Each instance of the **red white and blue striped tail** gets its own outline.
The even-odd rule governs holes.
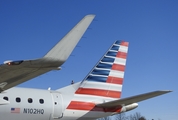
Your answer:
[[[123,83],[126,60],[128,48],[128,42],[120,41],[116,41],[109,49],[100,60],[96,65],[86,77],[83,81],[81,85],[75,93],[77,95],[82,95],[97,96],[116,99],[121,97],[122,87]]]

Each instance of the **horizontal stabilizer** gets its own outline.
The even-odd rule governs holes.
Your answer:
[[[156,91],[147,93],[134,96],[130,97],[124,98],[117,100],[112,101],[103,103],[102,104],[98,104],[95,106],[102,107],[106,108],[113,107],[120,105],[128,105],[134,103],[135,103],[148,99],[158,96],[164,94],[171,92],[173,91],[164,90],[166,91]]]

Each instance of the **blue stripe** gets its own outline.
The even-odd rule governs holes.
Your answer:
[[[118,51],[119,50],[119,46],[115,46],[113,45],[111,49],[111,50],[115,50]]]
[[[94,69],[91,73],[91,74],[100,75],[104,75],[108,76],[110,71],[108,70],[102,70]]]
[[[112,65],[110,64],[99,63],[96,67],[98,68],[102,68],[111,69],[112,67]]]
[[[118,52],[113,52],[109,51],[106,55],[107,56],[111,56],[116,57],[117,53]]]
[[[119,45],[121,45],[119,44],[123,41],[119,41],[119,40],[114,43]]]
[[[108,77],[95,76],[90,76],[92,75],[88,76],[86,80],[90,81],[101,82],[106,82],[107,78]]]
[[[111,58],[105,57],[100,61],[105,62],[114,62],[114,58]]]

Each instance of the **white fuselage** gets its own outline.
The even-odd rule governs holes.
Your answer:
[[[5,91],[0,94],[0,98],[7,99],[8,99],[9,103],[8,104],[0,105],[0,120],[54,120],[58,119],[63,120],[68,120],[85,119],[98,118],[98,116],[103,116],[103,112],[88,111],[72,110],[71,110],[64,108],[65,101],[59,91],[43,90],[38,89],[20,88],[16,88],[16,87]]]
[[[33,89],[21,88],[12,88],[0,94],[0,98],[9,99],[7,100],[11,103],[4,105],[0,105],[0,120],[36,120],[34,119],[43,120],[53,120],[53,118],[61,117],[62,113],[62,101],[60,94],[54,91],[44,90]]]

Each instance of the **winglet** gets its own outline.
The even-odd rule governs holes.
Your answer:
[[[68,34],[63,37],[48,53],[44,56],[44,58],[48,58],[48,59],[50,58],[54,60],[54,59],[61,62],[65,62],[70,55],[73,50],[85,32],[92,21],[94,19],[95,15],[86,15],[72,30],[68,32]]]

